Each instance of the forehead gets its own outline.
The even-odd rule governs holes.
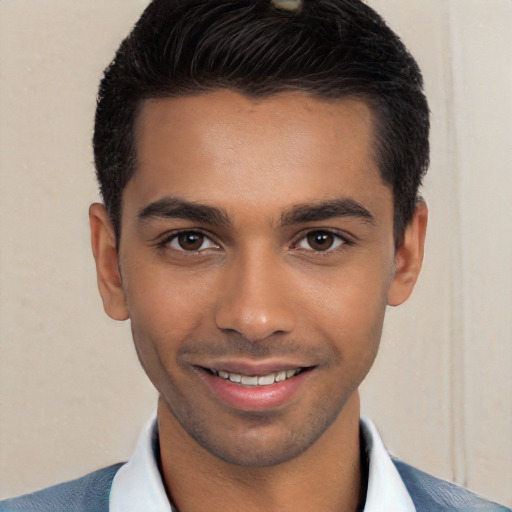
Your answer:
[[[165,194],[182,197],[194,201],[220,204],[228,210],[231,203],[240,202],[257,207],[285,207],[285,203],[301,203],[328,199],[332,196],[358,196],[360,202],[370,201],[373,194],[391,193],[381,180],[373,153],[373,123],[371,110],[364,102],[354,99],[323,101],[303,93],[284,93],[261,99],[253,99],[231,91],[223,90],[201,95],[149,100],[143,105],[136,123],[137,166],[135,174],[127,187],[126,194],[139,202],[141,207]]]

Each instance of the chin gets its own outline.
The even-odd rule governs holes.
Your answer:
[[[284,422],[278,419],[257,413],[246,413],[243,422],[243,426],[229,428],[222,433],[217,433],[201,428],[194,428],[187,424],[186,429],[195,441],[215,457],[229,464],[246,467],[273,467],[291,461],[305,452],[326,432],[338,416],[338,412],[327,415],[310,414],[309,420],[300,426],[299,422]]]

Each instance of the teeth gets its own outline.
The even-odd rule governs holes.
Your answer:
[[[277,373],[275,377],[275,381],[278,382],[284,381],[286,378],[286,371],[281,371]]]
[[[257,380],[258,385],[263,386],[270,385],[274,383],[275,381],[275,376],[272,374],[264,376],[262,376],[258,377]]]
[[[245,376],[245,375],[241,377],[241,382],[243,385],[252,386],[256,386],[258,383],[258,377],[256,376]]]
[[[222,370],[212,370],[212,373],[226,380],[248,386],[264,386],[271,385],[277,382],[281,382],[294,376],[300,372],[300,368],[295,368],[297,369],[284,370],[262,376],[243,375]]]

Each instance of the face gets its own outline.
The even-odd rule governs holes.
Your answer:
[[[345,404],[353,397],[377,354],[386,303],[400,303],[411,290],[399,278],[408,262],[398,261],[393,239],[393,205],[391,189],[382,182],[372,154],[372,115],[364,103],[352,99],[326,103],[301,93],[282,94],[256,101],[232,92],[222,91],[195,96],[147,101],[141,112],[136,128],[138,162],[136,173],[124,191],[119,255],[113,245],[108,220],[92,221],[99,280],[106,311],[116,319],[130,318],[136,348],[143,367],[161,395],[167,421],[217,458],[239,465],[272,466],[297,457],[342,419]]]

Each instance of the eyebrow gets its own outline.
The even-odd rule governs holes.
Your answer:
[[[375,218],[369,210],[357,202],[349,198],[340,198],[315,204],[300,204],[281,214],[281,224],[285,226],[316,221],[320,221],[338,217],[353,217],[376,226]]]
[[[168,219],[170,218],[188,220],[193,222],[230,227],[232,224],[226,211],[222,209],[192,202],[178,197],[173,197],[167,196],[149,204],[141,209],[138,214],[138,221],[145,222],[154,219]]]
[[[232,223],[227,212],[223,209],[196,203],[177,197],[166,196],[149,204],[141,209],[138,214],[139,221],[144,222],[154,219],[167,219],[171,218],[187,220],[194,222],[227,227],[232,227]],[[303,223],[326,220],[330,218],[341,217],[354,217],[368,223],[376,225],[375,219],[368,209],[350,198],[339,198],[333,200],[312,204],[299,204],[282,213],[281,218],[281,225],[286,226]]]

